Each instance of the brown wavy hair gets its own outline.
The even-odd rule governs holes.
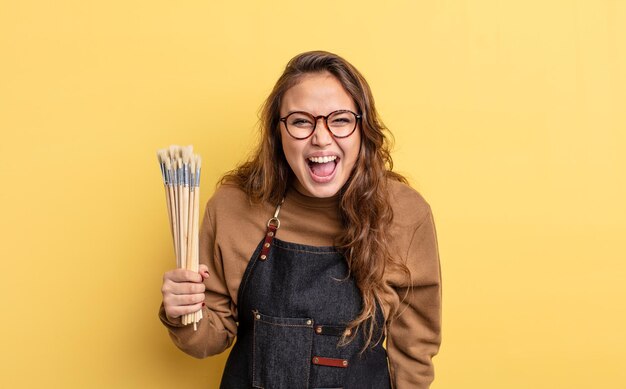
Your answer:
[[[397,267],[408,277],[409,270],[404,263],[391,255],[386,227],[391,224],[393,214],[388,193],[388,179],[408,183],[404,177],[392,171],[393,163],[390,154],[391,135],[377,113],[370,87],[359,71],[340,56],[324,51],[310,51],[298,55],[290,60],[261,109],[260,116],[261,139],[250,159],[222,177],[219,183],[234,183],[244,190],[251,202],[267,201],[272,204],[278,204],[295,178],[289,166],[282,149],[280,127],[280,109],[283,97],[287,90],[298,83],[303,74],[329,72],[341,83],[346,91],[353,99],[362,117],[360,124],[361,138],[360,152],[351,175],[341,190],[340,213],[342,225],[342,234],[336,238],[336,248],[345,255],[350,272],[360,291],[363,301],[362,311],[349,325],[351,336],[343,335],[342,344],[352,341],[359,330],[364,330],[366,341],[363,352],[368,346],[378,344],[385,331],[376,327],[376,304],[385,288],[384,274],[388,266]]]

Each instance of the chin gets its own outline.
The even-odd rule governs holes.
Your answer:
[[[341,189],[342,185],[339,180],[335,176],[333,181],[326,183],[317,183],[310,179],[307,175],[303,180],[297,177],[298,183],[297,181],[298,188],[301,192],[306,195],[311,197],[322,198],[326,198],[335,196]]]
[[[326,198],[334,196],[339,192],[340,187],[339,187],[335,185],[331,185],[333,186],[321,188],[317,187],[312,187],[314,188],[309,187],[305,188],[309,193],[311,196],[319,198]]]

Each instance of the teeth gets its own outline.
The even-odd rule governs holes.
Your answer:
[[[337,156],[324,156],[322,157],[312,157],[308,158],[311,162],[318,163],[325,163],[333,161],[337,159]]]

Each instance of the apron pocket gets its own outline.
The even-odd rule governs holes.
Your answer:
[[[253,384],[254,388],[275,389],[291,389],[308,388],[313,335],[313,320],[309,318],[282,318],[265,315],[255,310],[253,312],[254,320],[253,343],[253,364],[252,368]]]

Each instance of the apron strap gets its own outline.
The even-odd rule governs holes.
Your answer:
[[[265,238],[259,257],[260,261],[265,261],[268,257],[272,241],[277,231],[280,227],[280,221],[278,217],[282,203],[284,202],[284,197],[281,202],[277,206],[273,217],[268,220]]]

